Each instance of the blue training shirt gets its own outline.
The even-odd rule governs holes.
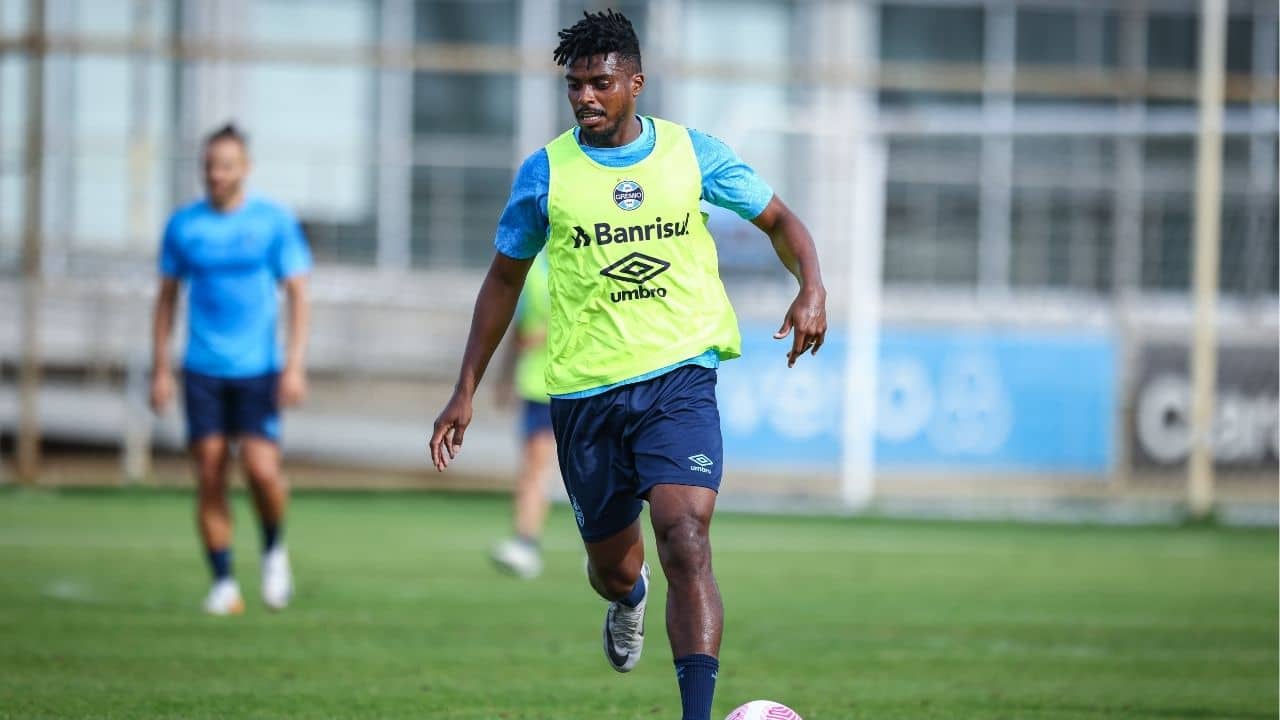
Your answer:
[[[540,148],[524,161],[516,174],[508,202],[500,218],[494,243],[498,251],[512,258],[523,259],[534,257],[545,245],[549,231],[548,202],[550,167],[545,148]],[[693,129],[687,129],[702,177],[702,200],[730,210],[747,220],[755,219],[766,207],[774,195],[772,188],[728,146],[717,138]],[[656,134],[651,118],[642,117],[642,132],[636,140],[617,148],[603,148],[581,145],[583,151],[595,162],[610,167],[626,167],[645,159],[655,148]],[[620,386],[653,379],[679,367],[695,364],[710,368],[719,367],[718,353],[710,349],[701,355],[621,382],[555,397],[565,399],[590,397]]]
[[[227,378],[251,377],[281,370],[284,355],[277,338],[280,281],[308,272],[312,265],[311,255],[297,219],[287,210],[265,199],[251,195],[235,210],[223,214],[203,199],[176,210],[166,226],[159,261],[160,274],[186,282],[188,294],[188,339],[182,367],[196,373]]]

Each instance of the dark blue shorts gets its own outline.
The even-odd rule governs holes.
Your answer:
[[[549,404],[525,399],[522,403],[521,421],[522,437],[527,440],[543,432],[548,432],[552,430],[552,424]]]
[[[593,543],[611,537],[633,523],[642,511],[642,502],[655,485],[668,484],[702,486],[718,492],[722,471],[722,440],[715,391],[717,373],[713,369],[687,365],[653,379],[629,385],[583,399],[552,399],[550,407],[562,476],[584,541]]]
[[[277,393],[278,372],[246,378],[221,378],[184,370],[183,385],[189,444],[211,435],[218,434],[230,436],[254,435],[278,442],[280,429]]]

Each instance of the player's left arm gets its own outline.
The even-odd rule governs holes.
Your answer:
[[[806,351],[815,354],[824,342],[827,325],[825,305],[826,296],[813,239],[803,223],[762,179],[721,140],[696,130],[690,130],[689,134],[702,176],[702,194],[706,201],[732,211],[751,222],[768,235],[781,262],[797,278],[800,288],[774,338],[782,339],[794,331],[791,348],[787,355],[789,368]]]
[[[782,339],[793,332],[792,346],[787,355],[788,367],[794,366],[796,359],[807,351],[815,355],[824,342],[827,329],[826,306],[826,292],[822,281],[816,247],[808,230],[803,223],[778,196],[774,195],[765,208],[752,222],[769,236],[778,258],[799,282],[800,287],[775,338]]]
[[[307,394],[306,361],[307,340],[309,336],[310,316],[310,304],[308,288],[308,277],[305,273],[288,277],[283,283],[288,305],[288,328],[285,367],[280,376],[279,397],[280,404],[284,406],[296,405],[304,400]]]
[[[299,223],[290,213],[282,212],[275,262],[275,271],[284,289],[287,303],[287,325],[285,365],[279,378],[278,401],[284,407],[297,405],[305,399],[308,388],[306,373],[306,359],[310,322],[310,304],[308,280],[312,259],[308,245]]]

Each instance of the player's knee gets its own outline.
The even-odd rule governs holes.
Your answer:
[[[244,471],[248,481],[258,486],[270,485],[278,481],[279,470],[275,465],[268,462],[259,461],[257,462],[246,462],[244,465]]]
[[[222,494],[226,492],[227,484],[225,465],[220,461],[211,460],[198,462],[196,469],[198,491],[201,495],[212,494]]]
[[[667,575],[696,574],[710,565],[710,546],[706,523],[692,514],[681,516],[659,528],[656,528],[656,539]]]
[[[228,490],[227,483],[221,472],[211,472],[207,474],[202,471],[198,473],[197,493],[201,505],[225,502],[226,496]]]
[[[613,599],[627,594],[633,587],[640,576],[640,567],[630,567],[625,563],[607,567],[603,567],[593,564],[591,571],[593,578],[598,590]]]

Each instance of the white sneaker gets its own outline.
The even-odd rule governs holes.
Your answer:
[[[537,548],[529,543],[514,538],[503,541],[494,547],[490,554],[492,560],[502,569],[522,579],[534,579],[542,573],[543,563]]]
[[[233,578],[226,578],[215,582],[205,599],[203,605],[204,612],[215,616],[238,615],[244,613],[244,605],[238,584]]]
[[[639,661],[643,647],[644,637],[644,616],[650,585],[649,581],[650,575],[648,564],[644,563],[641,574],[645,587],[645,595],[633,609],[617,601],[611,602],[607,611],[603,629],[603,640],[606,657],[615,671],[626,673],[633,669]]]
[[[274,610],[282,610],[287,607],[294,591],[291,569],[287,552],[282,544],[262,555],[262,580],[261,591],[263,601],[268,608]]]

